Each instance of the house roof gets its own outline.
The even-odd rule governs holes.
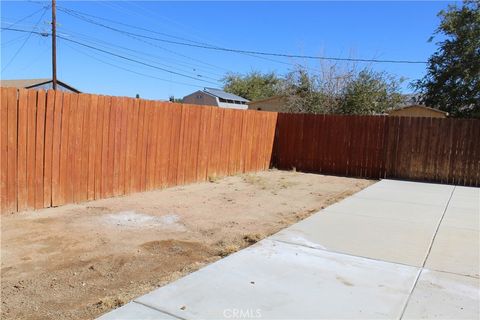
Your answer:
[[[238,101],[249,102],[249,100],[234,94],[228,93],[219,89],[212,88],[208,88],[206,87],[203,91],[214,96],[220,98],[228,100],[233,100]]]
[[[446,115],[448,115],[448,112],[429,107],[423,105],[413,104],[414,105],[409,105],[398,108],[393,109],[389,111],[388,112],[388,113],[396,111],[401,110],[412,108],[420,108],[427,109],[434,112],[440,113]]]
[[[0,86],[4,87],[25,88],[27,89],[52,82],[52,79],[46,78],[40,78],[38,79],[27,79],[5,80],[0,80]],[[64,81],[57,80],[58,83],[67,88],[75,92],[79,93],[81,92],[77,89],[63,82]]]

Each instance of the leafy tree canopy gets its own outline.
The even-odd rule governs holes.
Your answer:
[[[434,35],[442,35],[442,41],[437,42],[439,49],[429,58],[426,76],[412,85],[423,94],[425,104],[448,112],[453,116],[461,117],[480,116],[480,1],[465,1],[461,6],[450,5],[447,10],[442,11],[437,15],[441,18],[441,22]]]
[[[404,99],[399,90],[402,79],[398,79],[385,73],[366,69],[357,72],[354,68],[346,71],[339,70],[333,66],[318,73],[310,72],[302,67],[288,74],[284,83],[284,91],[289,109],[294,112],[338,114],[358,114],[365,115],[380,114],[401,104]]]
[[[291,112],[314,113],[366,114],[380,114],[402,102],[403,98],[399,91],[399,84],[403,81],[384,73],[364,69],[358,72],[353,68],[346,70],[340,70],[334,65],[314,72],[301,66],[297,67],[282,78],[273,73],[263,74],[255,71],[243,76],[238,74],[229,74],[224,78],[225,84],[224,90],[241,96],[251,100],[257,100],[279,95],[284,97],[286,106]]]
[[[263,74],[263,73],[257,71],[253,71],[245,75],[229,73],[222,79],[224,83],[224,91],[238,95],[252,101],[264,99],[277,95],[279,92],[279,87],[282,80],[273,72]]]
[[[365,69],[360,72],[355,78],[346,85],[341,103],[339,109],[340,113],[349,114],[380,114],[389,109],[394,108],[403,102],[404,98],[399,92],[399,85],[402,80],[398,80],[393,77],[386,74]]]

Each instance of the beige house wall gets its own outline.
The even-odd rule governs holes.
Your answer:
[[[201,91],[198,91],[184,97],[182,101],[184,103],[200,105],[218,106],[218,102],[216,98]]]
[[[249,109],[254,110],[270,111],[277,112],[288,112],[288,108],[287,106],[286,99],[283,97],[272,97],[274,98],[270,98],[256,101],[251,101],[249,104]]]
[[[447,114],[441,111],[435,110],[427,107],[417,106],[411,106],[413,107],[408,107],[395,110],[389,112],[389,116],[394,116],[417,117],[425,117],[442,118],[446,118]]]

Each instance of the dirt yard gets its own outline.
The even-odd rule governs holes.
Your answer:
[[[1,319],[91,319],[157,287],[161,286],[253,243],[369,185],[373,181],[272,170],[267,172],[230,177],[214,181],[80,204],[1,216]]]

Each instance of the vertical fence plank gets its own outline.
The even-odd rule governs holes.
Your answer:
[[[36,209],[43,208],[44,202],[44,167],[45,145],[45,128],[46,106],[46,92],[42,90],[38,91],[37,100],[36,127],[36,138],[35,161],[35,193],[34,208]]]
[[[126,149],[125,172],[125,194],[130,194],[132,191],[132,181],[131,170],[134,163],[134,151],[133,151],[135,135],[133,134],[134,118],[134,112],[135,112],[133,99],[127,99],[126,103],[127,105],[127,113],[126,120],[127,118]]]
[[[198,159],[199,155],[200,137],[200,127],[201,115],[202,107],[196,106],[190,106],[191,110],[191,124],[189,128],[190,132],[190,152],[189,150],[190,157],[188,158],[187,165],[186,178],[188,182],[192,182],[197,181]]]
[[[88,191],[89,169],[90,145],[94,145],[93,141],[90,141],[91,131],[94,131],[95,129],[92,124],[90,116],[92,112],[91,108],[92,104],[90,100],[90,95],[80,94],[79,97],[79,109],[82,114],[82,129],[80,151],[81,149],[80,172],[80,180],[78,193],[78,197],[76,201],[80,202],[88,200]]]
[[[155,185],[159,188],[163,188],[167,186],[168,182],[168,164],[170,144],[170,134],[169,127],[171,120],[171,113],[169,105],[166,103],[160,103],[158,109],[159,115],[158,120],[158,124],[157,140],[158,146],[156,164],[155,181]]]
[[[207,176],[210,178],[218,176],[220,173],[219,168],[219,164],[221,153],[221,137],[220,133],[222,129],[223,120],[223,116],[222,109],[214,108],[211,113],[210,128],[209,130],[210,134],[210,142],[211,140],[208,166],[208,172]]]
[[[45,122],[45,149],[44,166],[43,189],[43,207],[46,208],[52,206],[52,178],[53,148],[54,126],[54,114],[55,94],[55,90],[48,90],[47,93],[46,109]]]
[[[127,131],[128,125],[127,127],[128,115],[128,103],[127,98],[123,97],[121,99],[121,125],[120,148],[120,158],[119,165],[120,163],[119,178],[119,182],[118,191],[120,195],[124,195],[125,193],[126,166],[127,150]]]
[[[153,174],[153,186],[157,189],[162,187],[160,174],[162,169],[161,170],[162,162],[161,164],[162,159],[162,155],[164,146],[164,142],[162,140],[163,121],[162,117],[164,116],[164,104],[160,102],[156,102],[155,124],[155,132],[154,143],[156,148],[155,155],[155,166]]]
[[[102,169],[102,156],[103,146],[104,128],[105,122],[104,118],[106,113],[105,98],[104,96],[98,96],[97,103],[97,113],[96,132],[95,137],[96,151],[95,155],[94,184],[94,199],[100,199],[101,197]]]
[[[33,209],[35,206],[35,166],[36,144],[36,123],[37,95],[37,91],[30,90],[32,91],[28,91],[27,119],[27,163],[26,167],[27,181],[27,209]]]
[[[52,146],[52,172],[51,205],[54,206],[58,205],[61,201],[62,197],[62,192],[60,180],[61,156],[61,149],[64,146],[61,146],[62,132],[64,123],[62,123],[63,115],[63,93],[60,91],[54,91],[52,90],[54,97],[53,131]]]
[[[24,89],[20,89],[18,92],[18,133],[17,140],[18,138],[17,155],[17,166],[18,171],[17,176],[17,185],[18,189],[17,198],[17,208],[19,212],[27,209],[27,152],[28,112],[28,91]]]
[[[182,109],[182,105],[177,104],[169,107],[170,119],[171,120],[168,124],[169,131],[170,133],[169,137],[170,141],[169,146],[170,146],[169,150],[168,171],[168,181],[167,185],[170,186],[177,185],[177,175],[179,168],[179,154],[181,134]]]
[[[7,96],[7,153],[7,198],[5,202],[5,209],[4,211],[8,213],[17,211],[17,138],[17,120],[18,115],[17,94],[17,90],[11,88],[1,92]]]
[[[156,161],[156,141],[158,126],[156,123],[157,119],[157,108],[153,101],[148,101],[148,114],[147,118],[148,122],[147,136],[146,161],[145,178],[146,190],[152,190],[154,187],[155,167]]]
[[[180,121],[180,133],[178,154],[177,173],[177,184],[185,184],[185,174],[186,160],[188,157],[188,150],[189,142],[188,138],[189,122],[189,108],[184,104],[182,104],[182,111]]]
[[[109,171],[110,169],[109,164],[110,154],[112,151],[110,148],[110,132],[111,110],[111,97],[104,97],[103,102],[104,112],[103,116],[102,137],[102,144],[101,167],[101,179],[100,184],[101,188],[100,195],[101,198],[107,197],[109,193]]]
[[[197,172],[196,177],[197,181],[203,181],[207,179],[208,165],[209,154],[210,136],[209,130],[211,123],[210,124],[211,119],[212,107],[204,107],[200,109],[200,117],[199,138],[199,142],[197,162]]]
[[[85,94],[75,95],[72,96],[73,102],[71,106],[74,111],[73,123],[69,124],[75,128],[74,133],[72,138],[74,142],[72,151],[73,163],[72,178],[73,176],[72,192],[73,202],[79,202],[84,201],[86,194],[86,188],[84,191],[83,184],[84,171],[83,165],[85,154],[83,150],[84,133],[84,129],[85,107]]]
[[[54,159],[52,179],[53,187],[52,192],[53,190],[52,200],[54,207],[66,203],[67,185],[68,153],[69,132],[70,102],[70,96],[66,94],[56,91],[55,108],[55,113],[56,125],[54,131]]]
[[[116,125],[117,103],[115,98],[111,97],[110,96],[109,101],[110,108],[109,109],[108,131],[107,150],[105,172],[104,176],[105,180],[105,196],[109,197],[114,195],[114,174],[115,170],[114,166],[115,158]]]
[[[122,114],[121,97],[114,97],[113,100],[112,110],[114,127],[113,130],[114,134],[112,138],[113,140],[113,160],[112,158],[113,165],[112,188],[112,195],[116,196],[120,195],[120,176],[121,162],[120,164],[121,156],[121,134]]]
[[[87,112],[88,119],[88,131],[85,133],[88,134],[88,157],[87,166],[88,170],[87,175],[87,200],[91,200],[95,199],[95,168],[97,148],[97,137],[100,136],[101,128],[97,122],[99,110],[98,109],[98,102],[99,96],[93,95],[88,95],[88,114]]]
[[[8,161],[8,98],[7,100],[8,92],[8,88],[0,87],[1,91],[0,116],[0,213],[8,213],[7,198]]]

